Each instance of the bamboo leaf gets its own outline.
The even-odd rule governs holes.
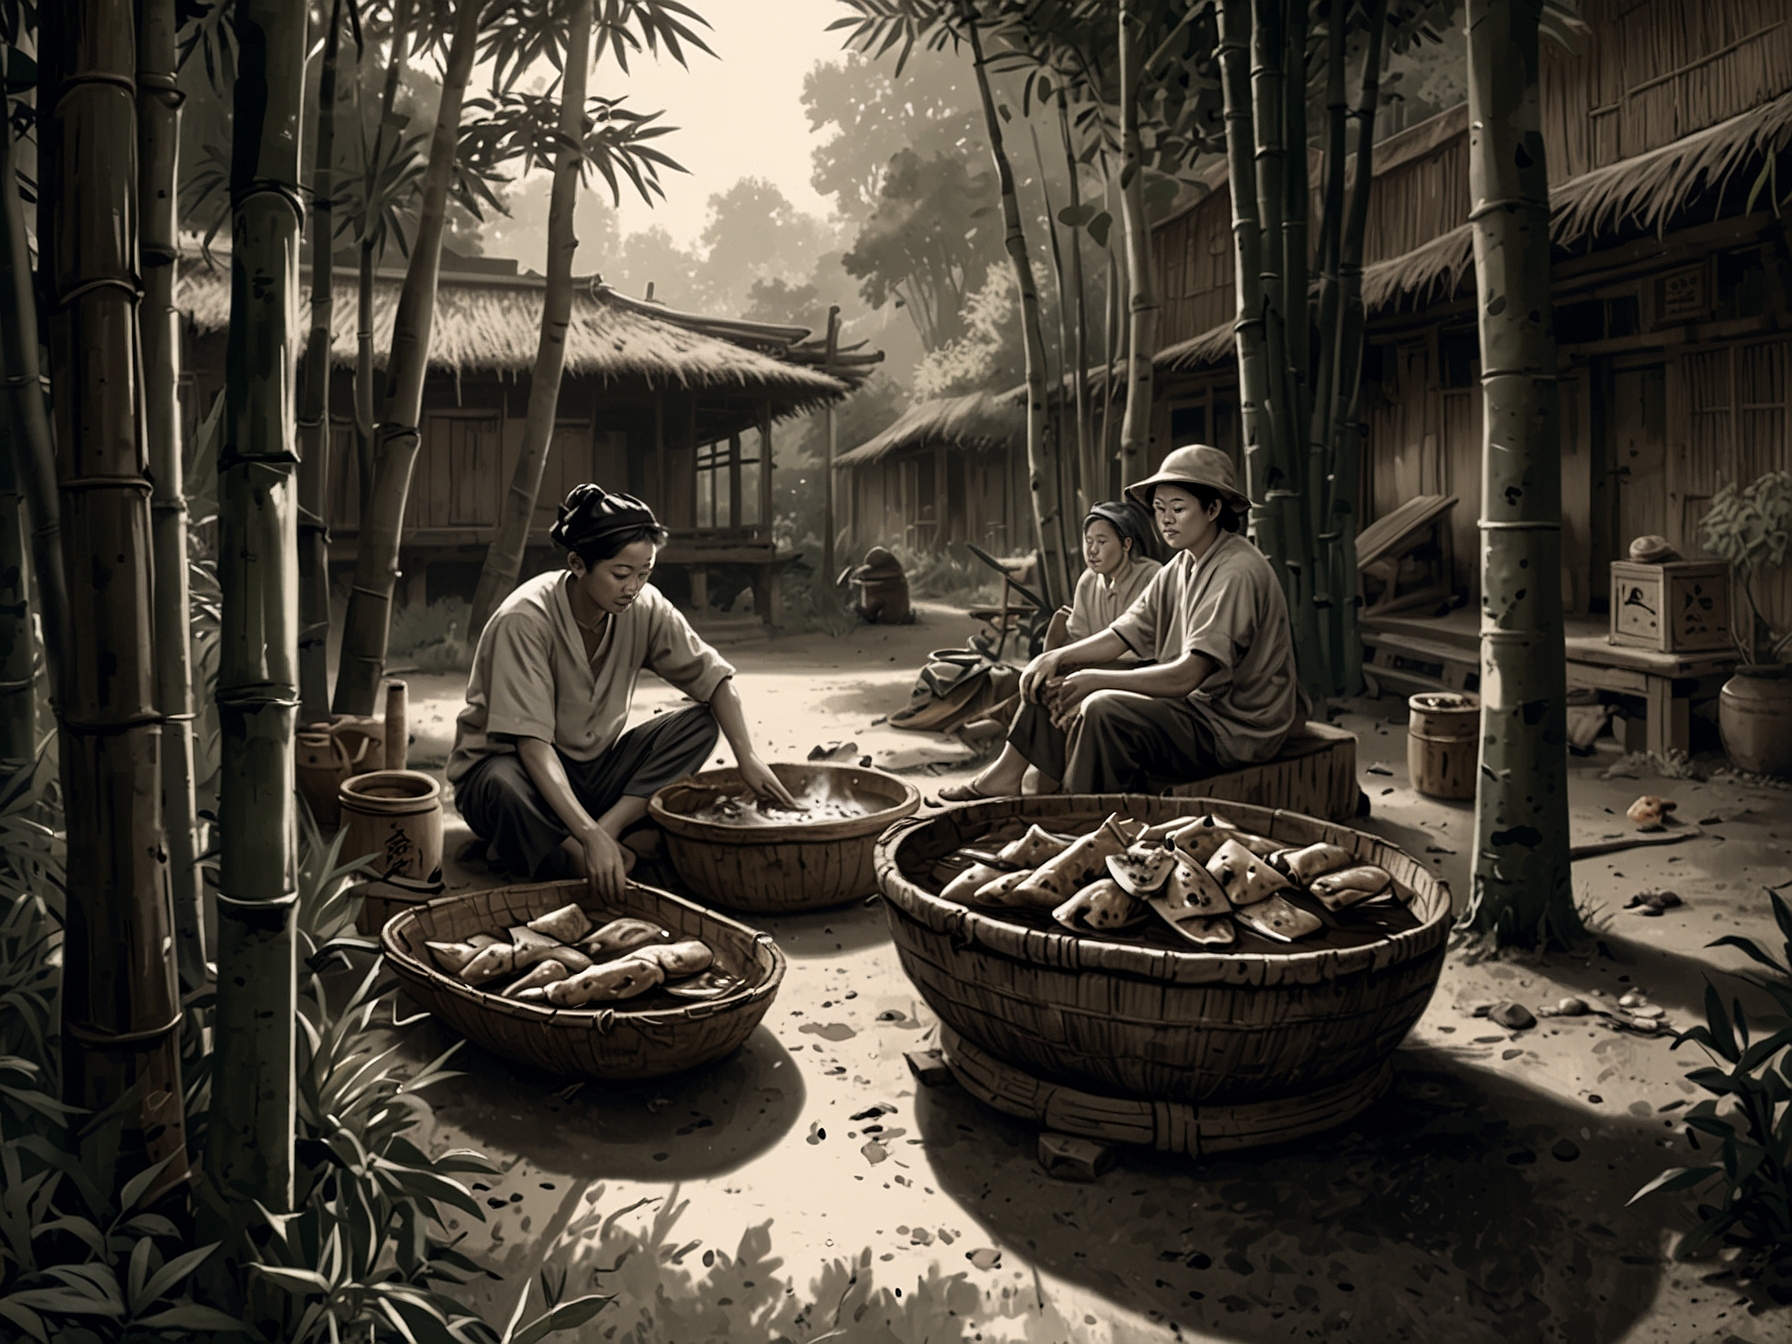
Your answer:
[[[1699,1167],[1695,1168],[1670,1168],[1660,1173],[1642,1186],[1625,1202],[1628,1206],[1653,1193],[1673,1191],[1695,1187],[1720,1174],[1717,1167]]]
[[[613,1295],[591,1294],[562,1303],[530,1322],[508,1339],[508,1344],[537,1344],[551,1334],[575,1330],[593,1318],[614,1299]]]

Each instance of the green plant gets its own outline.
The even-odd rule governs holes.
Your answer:
[[[1771,470],[1745,486],[1726,484],[1713,496],[1698,533],[1702,550],[1727,562],[1746,601],[1753,625],[1755,646],[1768,652],[1762,662],[1781,660],[1792,647],[1792,631],[1776,632],[1759,608],[1753,589],[1753,580],[1758,569],[1780,567],[1792,545],[1792,472]]]
[[[1775,920],[1785,940],[1779,960],[1746,937],[1729,934],[1709,946],[1733,946],[1775,975],[1741,977],[1770,996],[1777,1009],[1759,1021],[1753,1032],[1740,999],[1733,999],[1727,1012],[1716,987],[1707,981],[1705,1000],[1706,1022],[1679,1034],[1673,1048],[1689,1041],[1702,1046],[1715,1063],[1688,1072],[1686,1078],[1712,1095],[1686,1112],[1689,1142],[1698,1150],[1700,1133],[1717,1141],[1717,1161],[1665,1170],[1632,1195],[1631,1203],[1651,1193],[1714,1188],[1722,1202],[1698,1204],[1699,1226],[1680,1243],[1679,1253],[1688,1256],[1719,1237],[1763,1255],[1792,1250],[1792,923],[1792,910],[1777,892],[1770,892]]]
[[[992,604],[1000,600],[1001,580],[986,567],[973,559],[960,557],[944,550],[937,552],[918,552],[899,544],[890,548],[898,558],[908,579],[911,596],[962,605]]]

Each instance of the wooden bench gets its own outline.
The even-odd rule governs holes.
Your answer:
[[[1323,722],[1309,722],[1290,737],[1276,758],[1260,765],[1223,773],[1164,790],[1168,797],[1208,797],[1291,811],[1336,822],[1348,822],[1356,818],[1360,791],[1356,775],[1356,735]]]
[[[1611,643],[1606,636],[1570,636],[1565,639],[1567,684],[1570,689],[1587,688],[1610,694],[1639,697],[1646,703],[1645,722],[1625,718],[1625,749],[1665,756],[1670,749],[1690,754],[1690,714],[1694,701],[1713,698],[1741,660],[1729,650],[1665,653]]]

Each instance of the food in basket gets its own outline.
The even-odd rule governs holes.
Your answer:
[[[999,860],[1016,868],[1034,869],[1069,848],[1074,842],[1074,837],[1054,835],[1034,824],[1023,836],[1003,847],[996,856]]]
[[[1297,884],[1311,885],[1315,879],[1352,865],[1356,861],[1353,854],[1339,846],[1323,842],[1318,842],[1302,848],[1288,848],[1277,851],[1270,856],[1272,865],[1287,875]]]
[[[504,997],[518,998],[530,990],[543,989],[549,984],[569,978],[572,973],[565,964],[557,960],[549,959],[538,963],[501,992]]]
[[[1298,908],[1281,895],[1271,895],[1265,899],[1235,910],[1234,918],[1251,929],[1273,939],[1291,942],[1323,927],[1323,922],[1309,911]]]
[[[1128,927],[1149,917],[1149,912],[1138,898],[1123,888],[1113,878],[1101,878],[1084,887],[1051,913],[1058,923],[1075,930],[1104,931]]]
[[[589,969],[547,986],[543,993],[547,1002],[559,1007],[580,1007],[595,1003],[617,1002],[638,996],[663,983],[667,974],[658,963],[644,956],[631,955]]]
[[[983,886],[1005,875],[1003,870],[985,863],[974,862],[949,882],[940,894],[946,899],[962,903],[969,903],[976,892]]]
[[[1048,915],[1055,925],[1079,934],[1107,936],[1121,930],[1150,942],[1158,928],[1202,949],[1262,950],[1263,942],[1286,944],[1309,938],[1314,944],[1352,946],[1401,926],[1412,917],[1386,869],[1359,862],[1351,850],[1331,842],[1291,845],[1243,830],[1223,815],[1184,816],[1150,827],[1116,813],[1030,870],[1017,862],[1041,854],[1051,842],[1066,839],[1037,824],[1016,837],[1021,823],[1011,823],[971,846],[963,846],[939,861],[935,872],[942,899],[1006,911],[1022,924]]]
[[[636,918],[625,917],[612,920],[578,942],[578,949],[595,961],[604,960],[630,952],[649,944],[671,941],[671,933],[658,925]]]
[[[1144,824],[1122,819],[1117,813],[1110,815],[1093,833],[1079,838],[1061,853],[1042,864],[1024,881],[1012,889],[1009,903],[1047,910],[1054,909],[1105,872],[1108,855],[1124,853],[1144,829]]]
[[[770,799],[761,799],[750,792],[733,795],[719,795],[690,815],[693,820],[714,824],[745,827],[790,825],[852,820],[871,815],[886,805],[870,803],[836,789],[831,778],[823,776],[802,789],[792,791],[798,807],[791,809]]]
[[[1207,864],[1208,871],[1225,891],[1228,900],[1237,908],[1268,899],[1290,885],[1289,880],[1269,864],[1267,859],[1254,854],[1236,839],[1230,839],[1221,845]]]
[[[1312,893],[1327,909],[1336,911],[1379,895],[1392,886],[1391,876],[1386,870],[1374,865],[1361,864],[1345,868],[1317,878],[1311,884]]]
[[[1002,874],[979,887],[969,899],[969,903],[981,906],[999,907],[1018,903],[1013,899],[1014,890],[1034,875],[1026,869]]]
[[[1166,845],[1141,841],[1122,853],[1109,855],[1106,860],[1108,873],[1112,880],[1128,893],[1135,896],[1145,896],[1163,886],[1177,862],[1176,853]]]
[[[591,922],[577,903],[570,903],[526,923],[526,928],[566,944],[577,943],[591,932]]]
[[[426,946],[439,967],[467,984],[520,1002],[567,1007],[626,1001],[662,985],[681,998],[718,999],[743,984],[740,977],[715,964],[714,951],[699,938],[677,939],[663,926],[636,918],[615,918],[593,932],[591,919],[575,904],[507,929],[505,940],[483,932],[458,941],[429,942]],[[559,940],[557,933],[580,938],[577,946]]]

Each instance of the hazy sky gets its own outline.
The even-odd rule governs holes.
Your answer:
[[[816,62],[840,55],[842,34],[825,32],[827,24],[850,13],[835,0],[687,0],[712,26],[705,38],[717,57],[693,53],[687,70],[670,59],[633,61],[625,78],[609,58],[594,75],[593,92],[626,94],[631,106],[643,111],[665,109],[665,121],[679,129],[665,140],[665,149],[690,172],[664,175],[666,199],[650,210],[631,194],[623,195],[620,214],[625,233],[661,223],[682,243],[692,243],[704,227],[708,197],[748,174],[770,179],[801,209],[826,215],[831,204],[809,185],[811,136],[800,101],[804,76]]]

